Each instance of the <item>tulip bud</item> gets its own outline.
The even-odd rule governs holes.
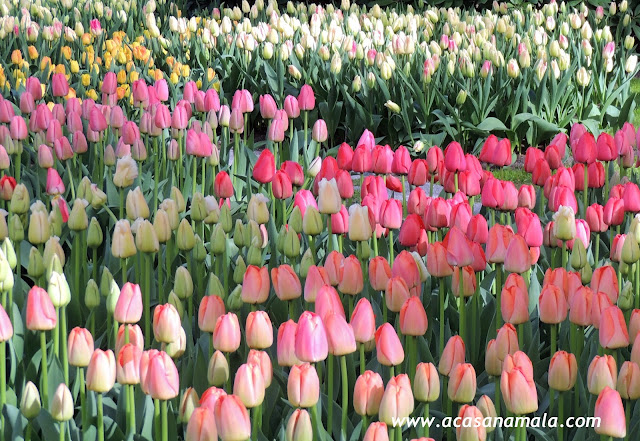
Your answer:
[[[173,290],[179,298],[183,300],[188,298],[192,296],[194,288],[192,279],[191,275],[186,267],[181,266],[176,269],[174,281],[174,285]]]
[[[197,393],[193,387],[188,387],[183,393],[180,403],[178,415],[178,421],[183,423],[187,423],[191,417],[194,411],[199,405],[199,398]]]
[[[27,274],[31,277],[35,279],[41,277],[45,270],[44,264],[40,253],[36,247],[32,247],[29,254],[29,262],[27,268]]]
[[[65,383],[60,383],[56,390],[51,403],[50,412],[51,416],[57,421],[62,422],[67,421],[73,418],[74,409],[73,400],[70,392]]]
[[[36,385],[30,381],[25,385],[20,402],[20,410],[23,416],[30,421],[37,417],[41,410],[41,406],[40,395]]]
[[[90,279],[87,284],[85,289],[84,302],[86,307],[90,309],[94,309],[100,305],[100,292],[97,283],[92,279]]]
[[[21,242],[24,238],[24,228],[20,219],[19,215],[13,214],[9,220],[8,229],[8,236],[12,242],[17,243]]]
[[[324,228],[320,213],[314,206],[308,206],[303,217],[302,225],[302,229],[304,233],[308,235],[315,236],[321,233]]]
[[[570,262],[572,267],[577,270],[581,270],[587,263],[587,259],[585,246],[581,240],[576,240],[574,243],[573,250],[572,250]]]
[[[229,377],[229,368],[228,363],[224,355],[221,351],[216,350],[210,360],[208,365],[207,376],[208,382],[213,386],[218,387],[224,385],[227,381]]]
[[[195,244],[195,234],[189,222],[184,218],[180,223],[177,231],[176,238],[176,243],[178,248],[182,251],[190,251],[194,248]]]

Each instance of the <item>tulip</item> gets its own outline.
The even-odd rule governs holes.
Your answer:
[[[56,391],[52,400],[50,412],[52,417],[57,421],[62,422],[67,421],[73,418],[74,410],[73,399],[68,388],[65,383],[60,383],[56,390]],[[98,418],[98,422],[101,423],[101,416],[99,412]]]
[[[391,378],[386,387],[380,403],[379,416],[380,420],[388,425],[393,424],[393,419],[401,419],[410,415],[414,409],[414,400],[408,376],[405,373]],[[400,428],[395,429],[400,431]]]
[[[289,373],[287,389],[288,397],[289,402],[294,406],[308,408],[316,405],[319,398],[319,379],[316,371],[314,367],[308,363],[304,363],[299,365],[294,365]]]
[[[447,344],[441,354],[438,367],[438,372],[442,375],[449,376],[457,364],[464,363],[465,357],[465,346],[464,342],[460,336],[453,336],[448,340]]]
[[[624,438],[627,434],[625,413],[620,395],[615,389],[606,386],[599,394],[595,404],[594,417],[599,418],[600,424],[595,428],[595,432],[601,435],[618,438]]]
[[[93,352],[94,352],[94,344],[93,337],[87,329],[77,327],[72,329],[68,337],[68,349],[69,347],[68,361],[71,366],[84,367],[88,366]]]
[[[372,422],[368,427],[364,435],[363,441],[389,441],[389,438],[387,425],[383,422]]]
[[[141,319],[143,310],[142,297],[139,285],[128,282],[123,286],[118,299],[114,313],[114,319],[120,323],[136,323]]]
[[[534,381],[526,370],[521,367],[516,366],[508,370],[503,371],[500,383],[503,398],[505,402],[507,409],[511,412],[517,415],[522,415],[536,411],[538,407],[538,402],[536,389]]]
[[[599,340],[601,347],[608,349],[614,349],[629,346],[629,337],[625,320],[622,311],[616,306],[612,306],[602,311],[600,321]]]
[[[268,314],[263,311],[253,311],[248,314],[245,328],[246,336],[246,341],[249,348],[256,349],[265,349],[270,347],[273,342],[273,329]]]
[[[471,402],[474,399],[476,390],[476,376],[475,371],[472,365],[468,363],[458,363],[450,375],[448,386],[448,396],[451,401],[463,403]]]
[[[297,330],[295,337],[295,354],[298,359],[304,362],[316,362],[326,359],[328,352],[328,343],[325,328],[319,315],[306,311],[300,317]]]
[[[612,356],[606,355],[601,357],[596,355],[591,362],[588,369],[587,378],[587,384],[590,394],[599,395],[605,387],[616,388],[617,376],[617,369],[615,360]]]
[[[521,324],[527,322],[529,318],[528,303],[529,305],[528,292],[524,279],[518,274],[514,273],[509,275],[502,290],[501,299],[501,311],[503,320],[507,323],[516,324]]]
[[[239,323],[236,315],[230,312],[219,317],[217,320],[213,335],[213,347],[217,350],[227,353],[231,353],[236,351],[240,345],[241,336]]]
[[[393,367],[402,363],[404,359],[404,351],[397,335],[392,326],[388,323],[385,323],[376,330],[375,337],[377,358],[380,363],[387,366],[391,366],[393,371]]]
[[[562,391],[567,391],[572,389],[575,384],[577,377],[577,364],[575,355],[562,351],[557,351],[552,358],[549,367],[549,374],[548,379],[549,387],[555,390]]]
[[[188,441],[204,441],[212,439],[217,439],[218,436],[214,418],[211,417],[211,411],[206,408],[202,407],[200,408],[195,408],[188,421],[185,438]]]
[[[240,398],[234,395],[222,395],[217,400],[215,405],[214,416],[219,438],[224,441],[237,441],[248,440],[251,435],[251,424],[247,410]]]
[[[487,429],[483,424],[478,425],[474,423],[470,425],[464,423],[456,427],[456,436],[458,440],[475,440],[482,441],[486,439]],[[467,405],[462,405],[458,414],[458,418],[461,418],[461,421],[477,421],[483,417],[483,414],[478,407]]]
[[[242,302],[254,304],[266,302],[268,298],[270,287],[268,268],[266,267],[259,267],[252,265],[250,265],[244,274],[242,288]],[[276,283],[277,278],[274,278],[274,283]]]

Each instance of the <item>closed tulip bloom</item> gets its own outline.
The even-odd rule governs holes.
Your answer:
[[[390,379],[386,387],[380,404],[379,413],[379,419],[391,426],[394,419],[407,417],[414,411],[414,400],[409,379],[406,374],[401,374]]]
[[[637,335],[640,330],[640,309],[633,309],[630,316],[628,330],[629,331],[630,341],[634,342]]]
[[[425,227],[422,218],[416,214],[409,214],[406,218],[401,227],[400,232],[398,238],[398,242],[402,245],[406,247],[414,246],[418,243],[418,239],[421,231],[425,229]]]
[[[538,409],[538,401],[535,383],[533,380],[523,368],[516,366],[511,369],[503,371],[500,384],[503,398],[506,406],[509,411],[517,415],[523,415],[534,412]]]
[[[369,240],[373,233],[372,221],[370,219],[369,212],[370,212],[368,207],[355,204],[349,207],[349,239],[353,241],[362,241]]]
[[[96,349],[91,357],[91,359],[88,366],[86,383],[87,389],[100,393],[105,393],[112,389],[116,379],[116,369],[115,356],[111,350],[103,351],[99,349]]]
[[[248,347],[254,349],[265,349],[270,347],[273,343],[273,328],[268,315],[265,311],[252,311],[247,316],[245,332],[246,336],[245,336]]]
[[[265,351],[251,349],[247,357],[247,363],[252,364],[258,366],[261,372],[264,379],[264,384],[267,389],[271,384],[273,379],[273,367],[271,361],[270,355]]]
[[[389,323],[385,323],[376,330],[375,336],[377,357],[377,358],[380,363],[387,366],[393,366],[401,364],[404,359],[404,351],[397,335],[393,327]]]
[[[372,422],[368,427],[363,437],[363,441],[389,441],[389,438],[387,425],[383,422]]]
[[[355,412],[359,415],[366,416],[372,416],[378,413],[381,400],[384,393],[384,385],[381,376],[373,371],[367,370],[357,378],[354,388],[353,399],[353,404]]]
[[[69,92],[69,86],[65,75],[60,73],[54,73],[52,77],[52,83],[51,81],[52,89],[52,93],[54,97],[62,97],[66,96]]]
[[[383,202],[380,209],[380,223],[384,228],[395,229],[399,229],[402,224],[402,206],[400,200],[390,199]]]
[[[315,367],[307,363],[292,366],[288,377],[287,392],[288,400],[293,406],[306,408],[314,406],[317,402],[319,398],[319,379]]]
[[[578,140],[573,152],[575,160],[578,162],[589,164],[596,160],[597,152],[597,145],[594,136],[586,131]]]
[[[600,321],[602,316],[602,312],[611,306],[613,306],[612,302],[605,292],[598,292],[593,295],[591,306],[591,323],[596,329],[600,329]]]
[[[29,291],[27,300],[26,323],[27,329],[34,331],[46,331],[54,329],[56,325],[57,317],[56,312],[47,291],[37,286],[33,286]]]
[[[596,355],[589,365],[587,376],[587,383],[588,389],[591,394],[598,395],[605,387],[609,387],[615,389],[617,380],[617,368],[615,360],[612,356],[608,355],[600,356]]]
[[[138,325],[120,325],[118,329],[118,333],[116,339],[115,349],[114,353],[119,353],[122,348],[125,344],[125,332],[129,333],[129,342],[133,344],[142,350],[144,347],[144,337],[142,331]]]
[[[493,263],[505,263],[506,252],[514,234],[512,230],[509,226],[503,226],[499,224],[495,224],[489,231],[489,234],[486,246],[486,257],[488,262]]]
[[[399,277],[393,277],[389,279],[385,293],[385,301],[388,309],[394,312],[399,312],[404,304],[410,297],[409,287],[403,278]]]
[[[93,337],[89,331],[84,328],[76,327],[69,332],[68,341],[68,361],[71,366],[84,367],[88,366],[92,355],[94,351],[94,344]]]
[[[321,214],[332,214],[339,213],[342,205],[340,193],[335,178],[328,180],[324,178],[319,182],[318,197],[318,209]]]
[[[213,344],[214,348],[221,351],[230,353],[236,351],[240,345],[241,339],[241,332],[237,316],[233,313],[228,313],[221,316],[217,320],[213,335]]]
[[[284,104],[284,109],[288,117],[294,119],[299,117],[300,113],[300,109],[297,98],[289,94],[285,99]]]
[[[326,122],[322,119],[317,119],[312,128],[312,139],[316,142],[320,143],[326,141],[328,137],[327,128]]]
[[[524,273],[530,269],[532,264],[530,252],[525,239],[519,235],[513,235],[506,252],[504,262],[504,269],[509,272],[521,274]]]
[[[344,259],[343,263],[340,269],[340,280],[338,286],[338,290],[344,294],[353,295],[359,294],[363,289],[364,284],[362,271],[360,263],[355,255],[351,255]]]
[[[115,172],[113,176],[113,182],[116,187],[123,188],[127,187],[133,184],[135,180],[138,176],[138,169],[137,165],[135,161],[131,156],[127,155],[125,157],[118,159]]]
[[[494,178],[490,178],[485,184],[482,189],[481,198],[482,205],[485,207],[495,209],[501,209],[505,201],[505,197],[504,188],[502,184],[499,180]]]
[[[219,438],[223,441],[241,441],[249,439],[251,435],[251,424],[248,412],[240,398],[235,395],[222,395],[217,400],[215,406],[214,415]]]
[[[451,337],[446,344],[439,361],[438,370],[441,375],[449,376],[457,364],[464,363],[465,359],[465,346],[464,342],[460,336],[456,335]]]
[[[629,337],[624,316],[620,308],[616,306],[612,306],[602,311],[600,320],[599,341],[601,346],[606,349],[615,349],[625,347],[629,345]]]
[[[602,292],[606,294],[612,303],[616,303],[619,295],[618,288],[618,278],[615,269],[609,265],[595,268],[591,281],[590,286],[594,293]]]
[[[295,354],[298,359],[304,362],[314,363],[326,359],[328,352],[328,343],[325,329],[321,317],[306,310],[300,317],[295,338]]]
[[[155,339],[160,342],[169,343],[175,341],[181,326],[180,316],[176,308],[171,304],[168,303],[163,305],[159,305],[155,307],[153,315],[153,330]]]
[[[53,168],[47,169],[47,173],[46,190],[47,194],[52,195],[63,194],[65,191],[65,187],[60,176],[57,171]]]
[[[463,267],[470,265],[473,261],[473,255],[466,235],[459,228],[454,226],[447,234],[447,260],[450,266]]]
[[[495,340],[495,349],[497,358],[502,362],[509,356],[513,355],[520,350],[519,348],[517,332],[514,326],[510,323],[506,323],[498,330],[496,339]]]
[[[198,312],[198,327],[203,332],[214,333],[215,327],[218,317],[225,314],[225,304],[221,297],[214,295],[204,296],[201,301]]]
[[[464,153],[460,144],[454,141],[445,148],[444,153],[444,165],[448,171],[453,172],[464,171],[466,168],[466,162],[464,157]]]
[[[620,198],[614,197],[610,197],[604,207],[603,218],[604,222],[609,226],[614,226],[621,225],[624,219],[624,201]]]
[[[400,330],[403,335],[420,336],[426,333],[428,325],[428,321],[425,309],[418,297],[413,296],[408,298],[402,306],[400,313]]]
[[[266,266],[260,267],[250,265],[244,274],[242,288],[242,301],[246,303],[255,304],[266,302],[268,298],[270,289],[270,284],[268,268]]]
[[[174,362],[168,354],[163,351],[151,350],[143,352],[140,362],[140,375],[141,387],[143,391],[154,399],[165,400],[169,400],[178,396],[179,390],[179,381],[178,372]]]
[[[240,366],[235,374],[233,391],[234,395],[238,396],[243,403],[248,408],[258,407],[264,401],[265,389],[264,379],[259,366],[252,364],[245,363]]]
[[[439,398],[440,392],[440,385],[438,373],[433,363],[419,363],[417,366],[414,380],[413,389],[415,399],[421,402],[434,402]]]
[[[597,204],[593,204],[587,207],[586,214],[586,220],[589,227],[592,232],[603,232],[608,230],[608,224],[604,222],[604,206]]]
[[[527,184],[521,186],[518,192],[518,206],[527,208],[533,210],[535,206],[536,200],[536,194],[533,185],[525,185]]]
[[[512,272],[507,278],[501,294],[501,311],[503,320],[507,323],[516,324],[526,323],[529,319],[528,303],[529,305],[528,292],[524,279],[518,274]]]
[[[490,430],[481,424],[477,425],[475,422],[485,417],[478,407],[469,405],[464,405],[459,409],[458,417],[463,421],[474,421],[474,423],[469,425],[464,423],[456,427],[456,439],[462,441],[485,441],[487,437],[487,431]]]
[[[279,366],[293,366],[300,363],[295,353],[295,344],[297,329],[297,324],[291,319],[286,322],[282,323],[278,329],[277,340],[277,357]]]
[[[324,285],[318,292],[315,305],[315,312],[324,320],[330,313],[336,313],[345,317],[344,309],[342,305],[342,302],[338,293],[332,286]]]
[[[467,226],[466,232],[467,238],[471,241],[478,243],[483,244],[487,242],[489,233],[487,221],[485,217],[479,214],[472,216]]]
[[[265,148],[260,155],[253,168],[253,178],[262,184],[268,183],[272,181],[275,174],[275,159],[273,153],[269,150]]]
[[[449,264],[446,257],[446,249],[441,242],[437,242],[430,244],[427,250],[427,270],[432,277],[445,277],[453,274],[453,269]]]
[[[529,247],[538,247],[543,245],[543,233],[539,217],[537,215],[527,208],[521,207],[517,209],[516,208],[515,217],[518,235],[522,236]]]
[[[378,291],[382,291],[386,289],[387,283],[392,274],[390,265],[385,257],[381,256],[377,256],[369,261],[368,271],[369,281],[373,290]]]
[[[462,272],[462,287],[463,291],[462,295],[465,297],[472,297],[476,290],[476,282],[477,284],[475,273],[471,266],[459,267],[455,266],[452,278],[452,290],[455,297],[460,297],[460,272]]]
[[[336,356],[341,356],[356,352],[356,342],[353,330],[350,325],[346,322],[344,316],[336,313],[330,313],[323,319],[326,331],[329,353]]]
[[[203,407],[199,408],[195,408],[188,421],[186,429],[185,440],[188,441],[201,441],[214,440],[218,438],[217,431],[214,418],[212,418],[212,413],[210,409]]]
[[[342,254],[335,250],[334,249],[327,257],[325,261],[324,268],[327,272],[329,279],[331,285],[337,286],[340,280],[341,276],[341,270],[345,258]]]
[[[550,360],[548,380],[549,387],[555,390],[562,391],[567,391],[572,389],[576,382],[578,369],[575,355],[572,354],[565,351],[557,351]]]
[[[356,342],[363,344],[369,342],[374,339],[375,333],[375,317],[370,302],[365,297],[359,300],[354,309],[351,317],[350,324],[353,330]]]
[[[344,234],[348,233],[348,222],[349,224],[348,213],[346,207],[342,205],[339,213],[333,214],[331,216],[331,230],[333,234]]]
[[[498,349],[497,344],[495,339],[493,339],[488,342],[485,354],[485,369],[488,375],[497,377],[501,375],[502,371],[502,361],[498,357]]]
[[[230,178],[226,171],[221,171],[216,175],[214,183],[214,194],[219,198],[224,199],[233,197],[234,191],[233,186]]]
[[[313,436],[313,429],[310,416],[306,410],[300,409],[296,409],[290,417],[288,422],[285,435],[287,441],[303,441],[312,440]]]
[[[437,197],[432,200],[426,213],[425,219],[427,224],[432,228],[439,228],[448,227],[450,224],[451,206],[442,198]]]
[[[305,282],[304,293],[305,302],[315,302],[318,291],[322,286],[330,284],[329,276],[325,268],[312,265],[309,268]]]
[[[130,343],[123,346],[119,351],[116,362],[116,378],[118,383],[123,384],[138,384],[140,381],[140,363],[142,355],[142,350],[134,344]]]
[[[304,110],[307,111],[315,109],[315,96],[313,90],[310,86],[305,84],[302,87],[297,98],[297,100],[300,110]]]
[[[600,435],[617,438],[624,438],[627,434],[625,413],[620,394],[614,388],[606,387],[600,392],[596,402],[594,412],[594,417],[599,418],[600,424],[595,427],[595,432]]]
[[[292,183],[287,173],[282,170],[275,171],[274,179],[272,181],[272,186],[274,197],[278,199],[283,200],[290,198],[293,194],[293,190]]]
[[[302,288],[301,283],[296,273],[290,265],[285,264],[271,270],[271,277],[277,297],[281,300],[284,301],[292,300],[301,296],[302,292]]]
[[[616,389],[624,400],[637,400],[640,396],[640,368],[634,361],[625,361],[622,365],[618,376]]]
[[[460,363],[454,368],[449,377],[448,390],[449,399],[455,402],[464,403],[470,402],[474,399],[476,390],[476,376],[475,371],[472,365],[468,363]]]
[[[142,297],[139,285],[127,282],[123,287],[120,292],[114,313],[114,319],[120,323],[136,323],[141,319],[143,310]]]
[[[57,421],[61,422],[71,420],[74,414],[74,402],[69,389],[65,383],[60,383],[57,388],[51,402],[50,411],[51,416]]]
[[[542,288],[539,298],[539,308],[540,322],[551,324],[557,324],[562,322],[566,318],[568,311],[568,304],[564,293],[555,285],[548,285]]]

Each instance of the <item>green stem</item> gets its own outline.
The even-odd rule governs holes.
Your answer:
[[[160,159],[158,156],[158,138],[157,136],[153,138],[154,162],[154,178],[153,209],[153,213],[157,213],[158,201],[158,196],[159,178],[160,172],[159,174]]]
[[[102,393],[97,393],[97,423],[98,437],[98,441],[104,441],[104,433],[103,410],[103,398]]]
[[[257,441],[258,424],[259,408],[260,407],[256,407],[252,409],[251,410],[252,423],[251,436],[251,440],[253,441]]]
[[[463,272],[463,268],[459,267],[459,321],[459,333],[461,338],[463,342],[466,342],[466,331],[465,327],[466,319],[466,309],[464,293],[464,287],[463,285],[464,281]]]
[[[561,390],[558,394],[558,415],[559,423],[557,428],[558,436],[558,441],[564,441],[563,433],[564,421],[564,394]]]
[[[406,217],[407,213],[406,193],[405,186],[405,179],[406,179],[405,175],[401,176],[402,189],[402,193],[403,211],[403,217]]]
[[[65,384],[69,384],[69,373],[68,354],[67,325],[66,310],[66,306],[61,307],[61,336],[62,354],[63,368]]]
[[[402,427],[399,425],[395,427],[395,441],[402,441]]]
[[[567,245],[566,241],[562,241],[562,268],[566,269],[567,265]]]
[[[48,375],[47,350],[46,331],[41,331],[40,339],[42,358],[41,362],[42,370],[41,382],[42,398],[42,405],[45,409],[49,409],[48,392]]]
[[[134,385],[128,385],[124,386],[129,389],[129,397],[130,403],[129,407],[130,411],[129,415],[130,433],[135,434],[136,432],[136,417],[135,398],[135,394]]]
[[[29,420],[25,428],[25,432],[24,441],[31,441],[31,434],[32,430],[31,423]]]
[[[430,407],[429,402],[424,402],[424,407],[423,414],[425,421],[429,419],[430,413]],[[429,426],[430,425],[426,424],[423,427],[423,437],[429,438]]]
[[[318,403],[310,408],[312,421],[313,439],[316,440],[321,440],[320,436],[322,425],[322,421],[320,417],[319,419],[318,413],[318,409],[320,406],[320,400]]]
[[[288,302],[289,318],[295,321],[295,305],[293,300],[289,300]]]
[[[366,368],[365,351],[365,347],[363,343],[358,343],[359,355],[360,371],[360,375],[361,375],[365,372]]]
[[[500,263],[496,263],[496,323],[496,334],[502,325],[501,304],[502,277],[502,266]]]
[[[1,414],[6,403],[6,342],[0,342],[0,412]],[[4,420],[4,416],[2,413],[2,417]],[[4,431],[4,424],[2,428]]]
[[[88,413],[86,407],[86,390],[84,374],[84,367],[77,367],[77,376],[79,384],[79,391],[81,411],[82,431],[86,431],[89,425],[88,420]]]
[[[407,341],[408,349],[408,371],[411,383],[412,385],[415,375],[416,371],[417,357],[417,336],[408,336],[408,343]]]
[[[496,415],[500,417],[501,405],[501,400],[500,381],[500,377],[495,377],[494,383],[495,385],[495,391],[494,404],[496,411]]]
[[[393,229],[389,229],[389,236],[388,234],[389,242],[389,265],[391,266],[393,265],[394,257]]]
[[[441,355],[444,349],[445,338],[444,334],[445,330],[445,287],[444,278],[440,276],[439,281],[439,335],[439,343],[440,353]]]
[[[56,306],[55,308],[56,314],[56,323],[55,327],[53,331],[54,343],[53,341],[54,347],[54,356],[59,359],[59,346],[60,324],[60,308]]]
[[[328,385],[327,394],[328,398],[327,405],[327,430],[332,437],[333,429],[333,390],[334,368],[334,356],[331,354],[329,354],[327,360],[328,369],[327,380],[327,387]]]
[[[60,441],[64,441],[65,439],[65,427],[66,421],[61,421],[59,424],[59,439]]]
[[[152,255],[147,253],[144,254],[145,264],[144,274],[146,278],[146,283],[145,290],[143,294],[144,298],[144,303],[143,308],[144,312],[145,332],[145,347],[148,347],[150,342],[151,328],[150,310],[151,310],[150,298],[151,284],[152,260]]]
[[[161,435],[162,428],[161,427],[160,404],[160,400],[156,399],[154,399],[154,436],[158,439]]]
[[[588,201],[588,169],[587,164],[584,164],[584,180],[583,201],[583,208],[585,217],[586,219],[586,212]]]
[[[341,356],[340,359],[341,369],[342,391],[342,403],[341,438],[346,441],[347,435],[347,413],[349,401],[349,393],[348,376],[346,360],[346,356]]]
[[[161,441],[168,441],[168,405],[166,400],[162,400],[161,402],[162,424],[162,436]]]

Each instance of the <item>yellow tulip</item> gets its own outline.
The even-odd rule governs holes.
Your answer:
[[[32,45],[31,45],[28,47],[28,51],[30,59],[34,60],[34,59],[38,58],[39,55],[37,49]]]
[[[11,56],[11,60],[13,64],[18,65],[18,66],[22,64],[22,61],[23,59],[21,51],[19,49],[15,49],[12,53]]]
[[[70,64],[70,67],[71,73],[76,74],[79,72],[79,66],[77,61],[76,60],[72,60]]]
[[[88,74],[83,74],[81,77],[81,81],[84,87],[88,87],[88,86],[90,83],[90,75]]]

